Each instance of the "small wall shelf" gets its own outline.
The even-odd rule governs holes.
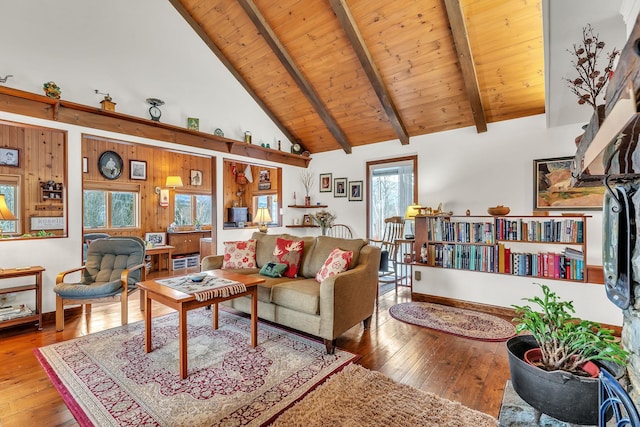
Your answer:
[[[319,205],[315,204],[317,205],[288,205],[289,208],[308,209],[313,208],[326,208],[329,206],[327,205]]]

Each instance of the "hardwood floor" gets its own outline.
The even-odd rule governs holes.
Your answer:
[[[507,353],[504,342],[485,342],[462,338],[403,323],[391,318],[387,308],[396,303],[410,301],[409,288],[400,288],[397,295],[392,291],[380,297],[370,329],[364,332],[359,324],[337,339],[337,346],[361,355],[358,363],[367,368],[379,371],[398,381],[458,402],[497,418],[505,384],[509,376]],[[120,319],[118,304],[94,306],[92,314],[67,317],[64,331],[57,333],[53,322],[45,323],[43,331],[37,331],[31,326],[18,327],[0,331],[0,426],[5,427],[44,426],[77,426],[76,422],[34,356],[33,349],[57,342],[118,326]],[[129,303],[130,322],[142,320],[137,293]],[[157,316],[172,310],[154,303],[152,315]]]

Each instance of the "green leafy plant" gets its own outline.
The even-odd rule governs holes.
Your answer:
[[[523,299],[535,305],[542,311],[537,311],[529,305],[521,306],[513,305],[519,317],[514,318],[517,332],[529,331],[536,340],[541,350],[542,355],[541,368],[548,370],[561,370],[579,374],[581,365],[588,361],[608,361],[625,366],[628,354],[620,345],[613,334],[613,330],[604,328],[599,323],[573,318],[575,311],[572,301],[562,301],[547,285],[538,285],[542,288],[543,294],[542,298],[538,296]]]

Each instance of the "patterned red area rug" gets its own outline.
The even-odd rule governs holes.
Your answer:
[[[388,310],[392,317],[404,322],[468,338],[486,341],[505,341],[515,335],[515,328],[510,322],[489,314],[441,305],[423,302],[408,302],[394,305]]]
[[[181,381],[179,377],[177,316],[172,314],[153,319],[153,352],[144,353],[143,323],[139,322],[33,350],[41,364],[81,426],[256,426],[265,425],[336,371],[358,357],[354,354],[337,349],[334,356],[325,354],[325,344],[265,324],[259,323],[258,347],[250,347],[250,322],[247,318],[221,311],[219,330],[211,329],[211,311],[203,309],[188,311],[188,377]]]

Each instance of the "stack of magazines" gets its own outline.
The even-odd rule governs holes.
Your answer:
[[[32,310],[24,304],[17,305],[5,306],[0,307],[0,321],[3,321],[21,317],[29,316],[33,314]]]

